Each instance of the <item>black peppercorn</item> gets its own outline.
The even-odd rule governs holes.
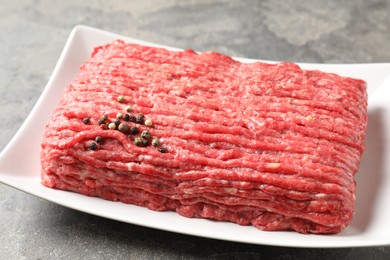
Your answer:
[[[95,139],[95,142],[98,143],[102,143],[103,141],[103,137],[99,136],[98,135]]]
[[[151,133],[148,131],[144,131],[141,133],[141,137],[145,139],[147,139],[151,138]]]
[[[142,146],[146,147],[146,145],[147,147],[149,143],[148,140],[142,139],[141,142]]]
[[[130,128],[130,133],[131,135],[135,135],[139,133],[139,131],[137,127],[134,126]]]
[[[161,147],[157,150],[162,153],[166,153],[167,151],[165,147]]]
[[[98,120],[98,125],[101,125],[106,123],[104,119],[102,118]]]
[[[144,124],[144,122],[145,118],[143,114],[139,114],[136,119],[136,123],[140,124]]]
[[[114,124],[117,126],[119,126],[121,122],[119,119],[115,119]]]
[[[125,114],[124,116],[123,114],[123,120],[126,121],[130,121],[130,115],[129,114]]]
[[[89,145],[89,149],[92,150],[96,150],[97,148],[97,143],[95,142],[91,142]]]
[[[88,117],[86,117],[81,120],[86,124],[88,124],[90,122],[90,118]]]
[[[132,122],[136,122],[136,117],[133,115],[129,115],[129,121]]]

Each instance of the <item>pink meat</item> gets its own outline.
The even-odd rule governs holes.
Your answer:
[[[160,211],[171,210],[184,216],[234,222],[243,225],[252,225],[262,230],[293,230],[303,233],[337,233],[347,226],[353,216],[355,196],[355,175],[363,152],[367,118],[367,98],[365,82],[328,73],[303,70],[293,63],[240,63],[227,56],[213,52],[196,53],[191,50],[174,52],[163,49],[123,43],[119,41],[95,48],[90,60],[81,66],[79,74],[66,89],[58,107],[47,125],[42,145],[41,161],[42,167],[42,183],[46,186],[141,206]],[[140,132],[147,130],[161,142],[154,147],[149,138],[147,146],[137,146],[134,141],[142,134],[132,134],[127,130],[109,129],[107,125],[114,122],[118,113],[137,116],[141,114],[154,123],[150,126],[120,118],[118,122],[137,127]],[[103,122],[98,120],[104,115],[109,117]],[[101,142],[94,141],[97,136],[103,137]],[[118,101],[119,95],[124,97],[123,103]],[[130,104],[131,112],[125,110]]]

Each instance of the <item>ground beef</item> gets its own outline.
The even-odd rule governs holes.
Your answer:
[[[50,187],[137,205],[159,211],[175,211],[184,216],[234,222],[243,225],[252,225],[262,230],[293,230],[303,233],[337,233],[347,226],[353,215],[355,196],[355,176],[363,150],[367,118],[367,98],[365,82],[328,73],[303,70],[294,63],[241,63],[227,56],[213,52],[196,53],[191,50],[174,52],[159,48],[129,44],[119,41],[95,48],[90,59],[82,65],[76,78],[65,90],[63,97],[47,125],[43,140],[41,157],[43,185]],[[149,131],[151,137],[142,138],[142,131]],[[144,122],[150,120],[153,124],[147,127]]]

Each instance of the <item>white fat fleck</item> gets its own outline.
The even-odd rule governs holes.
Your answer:
[[[205,179],[205,184],[208,185],[212,185],[213,182],[212,179],[208,178]]]
[[[153,156],[149,155],[142,155],[142,154],[138,156],[139,161],[148,160],[154,159],[153,158]]]
[[[192,193],[190,189],[184,189],[182,190],[184,194],[191,194]]]
[[[245,187],[247,184],[247,182],[239,182],[239,184],[241,187]]]
[[[309,159],[309,155],[305,154],[302,158],[301,160],[304,161],[308,161]]]
[[[274,169],[280,167],[281,164],[279,163],[267,163],[266,166],[268,168]]]
[[[85,178],[90,176],[90,173],[86,170],[82,170],[84,171],[81,171],[80,177],[81,179],[85,179]]]
[[[232,194],[237,193],[237,188],[224,188],[224,189],[227,193]]]
[[[253,117],[249,118],[249,120],[245,122],[245,124],[250,130],[255,131],[257,129],[259,129],[263,127],[264,125],[264,120],[260,119],[256,117]]]
[[[127,167],[128,171],[133,171],[135,164],[136,163],[129,162],[128,164],[127,162]]]
[[[330,97],[335,100],[339,100],[343,98],[341,95],[337,94],[331,94]]]
[[[308,121],[312,121],[313,119],[314,118],[310,115],[309,115],[305,118],[307,122]]]
[[[107,174],[108,177],[110,178],[114,178],[115,176],[115,175],[112,171],[108,171]]]
[[[318,198],[322,198],[327,196],[327,195],[323,193],[318,193],[320,194],[316,194],[317,199]]]

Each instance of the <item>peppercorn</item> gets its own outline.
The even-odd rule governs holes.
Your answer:
[[[123,103],[125,99],[124,96],[121,95],[117,97],[117,101],[120,103]]]
[[[152,126],[153,123],[151,119],[146,119],[144,123],[146,127],[147,125],[148,127]]]
[[[99,136],[98,135],[95,139],[95,142],[100,144],[101,143],[103,142],[103,137]]]
[[[120,123],[118,127],[118,130],[124,133],[127,133],[129,130],[129,125],[126,123]]]
[[[91,142],[89,145],[89,149],[92,150],[96,150],[97,148],[97,143],[95,142]]]
[[[90,122],[90,118],[88,117],[86,117],[81,120],[86,124],[88,124]]]
[[[151,133],[148,131],[144,131],[141,133],[141,137],[145,139],[147,139],[151,138]]]
[[[117,119],[121,119],[123,116],[123,114],[119,113],[117,113],[116,117]]]
[[[154,138],[152,141],[152,145],[155,146],[155,147],[160,145],[160,141],[158,139]]]
[[[108,128],[112,130],[116,129],[116,124],[114,123],[109,123],[108,126]]]
[[[123,116],[123,120],[128,121],[130,121],[130,115],[128,114],[124,114]]]
[[[132,122],[136,122],[136,117],[133,115],[129,115],[129,121]]]
[[[133,106],[129,105],[125,107],[125,111],[130,112],[132,108],[132,107]]]
[[[139,124],[143,124],[144,122],[144,115],[143,114],[139,114],[136,119],[136,122]]]
[[[141,140],[142,144],[141,142],[142,146],[146,147],[147,146],[148,146],[149,143],[148,140],[143,139]]]
[[[139,133],[139,131],[137,127],[134,126],[130,128],[130,133],[131,135],[135,135]]]
[[[107,119],[108,119],[108,116],[107,115],[103,115],[98,121],[98,123],[99,125],[104,124],[105,124]]]
[[[104,119],[99,119],[98,121],[98,125],[101,125],[106,123]]]
[[[117,118],[114,122],[115,125],[118,126],[120,126],[118,125],[122,122],[118,119]]]
[[[157,150],[162,153],[166,153],[167,151],[165,147],[161,147]]]
[[[142,145],[142,139],[138,137],[134,139],[134,141],[135,145],[140,146]]]

